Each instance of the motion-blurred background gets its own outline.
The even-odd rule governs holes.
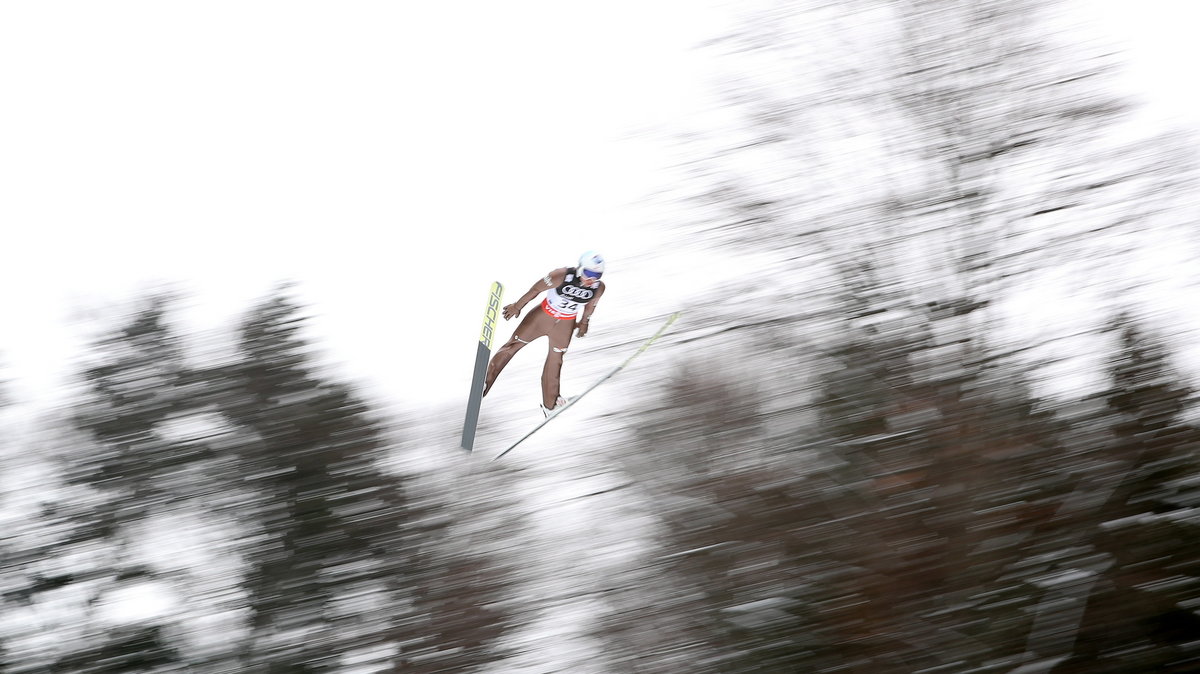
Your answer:
[[[0,8],[0,82],[8,100],[0,133],[0,219],[8,236],[0,282],[0,672],[612,672],[1200,672],[1200,427],[1194,391],[1200,360],[1196,290],[1198,173],[1195,11],[1182,3],[896,0],[610,3],[588,8],[532,0],[419,8],[390,3],[9,3]],[[586,338],[574,340],[564,368],[564,394],[578,393],[633,353],[673,310],[684,317],[642,357],[498,463],[489,459],[537,423],[543,342],[521,351],[485,401],[474,454],[457,447],[488,284],[504,282],[506,303],[589,247],[606,254],[608,287]]]

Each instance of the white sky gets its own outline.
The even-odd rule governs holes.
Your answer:
[[[654,160],[643,142],[622,141],[634,132],[669,125],[693,100],[700,76],[689,49],[701,19],[682,2],[611,1],[584,11],[553,1],[423,3],[381,2],[238,2],[16,2],[0,6],[0,88],[7,98],[0,135],[0,215],[9,234],[0,280],[5,328],[0,353],[23,390],[50,390],[72,348],[65,322],[81,308],[120,300],[157,281],[181,282],[193,295],[192,327],[220,326],[283,278],[298,279],[336,358],[395,384],[393,393],[418,398],[445,379],[447,367],[469,375],[488,285],[495,279],[509,285],[508,302],[549,269],[570,264],[586,248],[606,252],[619,279],[622,261],[643,245],[620,208],[647,190]]]
[[[690,47],[713,32],[715,18],[687,0],[617,0],[588,6],[545,0],[447,2],[155,1],[63,2],[29,0],[0,3],[0,194],[0,220],[7,234],[0,274],[0,359],[24,396],[45,395],[69,369],[80,309],[122,300],[155,282],[176,282],[191,293],[188,329],[210,329],[231,320],[280,280],[296,279],[319,317],[316,326],[336,360],[402,401],[456,396],[465,390],[488,283],[505,282],[507,303],[551,267],[567,265],[585,248],[601,249],[610,260],[610,294],[596,316],[599,331],[648,312],[622,263],[644,257],[663,243],[663,233],[644,231],[646,214],[625,206],[657,184],[660,158],[646,133],[670,129],[702,101],[704,62]],[[1130,86],[1144,87],[1163,116],[1181,114],[1200,124],[1193,76],[1200,52],[1188,33],[1196,24],[1196,4],[1174,0],[1082,2],[1081,7],[1129,43],[1136,59]]]
[[[1128,79],[1130,87],[1142,90],[1154,119],[1200,126],[1200,88],[1196,84],[1196,71],[1200,64],[1200,44],[1194,35],[1200,22],[1200,3],[1184,0],[1141,0],[1134,2],[1123,0],[1076,0],[1082,15],[1092,17],[1127,49],[1130,57]]]

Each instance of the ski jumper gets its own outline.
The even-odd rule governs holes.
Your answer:
[[[546,336],[550,343],[542,374],[541,383],[544,407],[553,409],[560,394],[561,369],[565,353],[571,341],[581,311],[585,318],[590,315],[604,289],[603,281],[592,287],[586,287],[574,267],[553,271],[529,289],[533,296],[545,290],[546,296],[538,307],[528,312],[507,342],[497,350],[489,364],[485,380],[484,395],[489,391],[492,385],[516,352],[535,339]],[[565,272],[562,281],[555,284],[553,277],[559,272]]]

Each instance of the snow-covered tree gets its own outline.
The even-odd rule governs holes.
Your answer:
[[[239,477],[253,494],[244,514],[249,534],[241,546],[249,567],[244,584],[250,611],[250,636],[245,651],[245,666],[254,670],[300,672],[334,671],[350,662],[387,662],[401,651],[400,626],[408,617],[406,579],[411,571],[402,531],[405,498],[403,488],[380,469],[385,448],[379,422],[348,386],[326,380],[318,375],[309,345],[302,335],[303,319],[298,305],[281,290],[250,311],[242,325],[237,360],[206,374],[211,380],[227,382],[217,401],[222,414],[240,428],[236,452]]]
[[[182,402],[184,362],[168,344],[173,343],[159,307],[154,303],[94,346],[75,407],[40,416],[29,434],[19,439],[21,450],[6,457],[0,507],[6,532],[0,569],[5,590],[1,634],[8,672],[70,671],[105,672],[177,670],[184,662],[200,671],[231,666],[232,647],[241,627],[237,589],[236,523],[221,502],[237,489],[217,493],[209,443],[229,430],[197,423],[203,401]]]
[[[502,610],[483,607],[497,602],[507,582],[504,572],[485,555],[447,540],[455,526],[447,514],[468,512],[451,502],[451,494],[412,496],[407,475],[386,470],[389,453],[397,449],[387,443],[383,422],[351,388],[321,373],[305,335],[301,308],[283,288],[252,310],[243,322],[237,361],[207,374],[229,384],[219,399],[220,411],[243,431],[236,451],[241,479],[254,493],[246,521],[251,531],[243,550],[250,568],[246,577],[252,632],[246,651],[246,666],[271,671],[304,672],[337,671],[351,664],[416,672],[466,668],[494,660],[493,644],[508,629]]]

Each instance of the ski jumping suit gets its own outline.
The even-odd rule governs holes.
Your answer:
[[[564,355],[571,341],[578,313],[586,304],[593,301],[601,291],[601,283],[592,288],[583,286],[580,277],[576,275],[576,268],[566,268],[565,280],[556,287],[551,287],[539,308],[529,312],[517,327],[509,341],[499,348],[489,363],[485,380],[484,395],[488,392],[494,382],[516,352],[535,339],[545,336],[549,338],[549,348],[541,380],[544,407],[553,410],[560,394],[560,376]],[[552,286],[551,276],[547,275],[541,282],[546,286]]]

